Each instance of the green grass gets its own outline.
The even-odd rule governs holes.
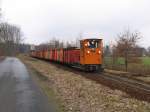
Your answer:
[[[118,58],[116,63],[118,64],[116,65],[124,65],[125,63],[125,59],[121,57],[119,58]]]
[[[121,65],[125,64],[124,58],[120,57],[115,61],[116,66],[117,65]],[[113,61],[111,57],[106,57],[104,58],[105,62],[103,63],[107,64],[111,64],[109,65],[113,64]]]
[[[141,64],[148,66],[150,66],[150,57],[139,57],[142,59],[142,63]],[[124,65],[125,63],[125,61],[123,57],[119,57],[116,61],[115,64],[118,65]],[[107,64],[113,64],[113,62],[112,57],[105,57],[104,60],[105,60],[104,63]]]
[[[150,66],[150,57],[142,57],[142,63],[145,65]]]

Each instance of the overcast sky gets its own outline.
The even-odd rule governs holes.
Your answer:
[[[95,37],[104,39],[105,43],[109,43],[115,40],[117,34],[125,29],[129,27],[132,30],[137,30],[141,32],[143,36],[143,38],[140,43],[143,46],[150,46],[150,37],[149,39],[150,31],[150,0],[2,0],[2,6],[3,16],[5,20],[11,23],[19,25],[21,27],[25,38],[26,36],[26,42],[31,43],[38,44],[44,42],[46,42],[55,36],[61,40],[74,40],[82,31],[82,35],[85,39],[86,37],[91,38]]]

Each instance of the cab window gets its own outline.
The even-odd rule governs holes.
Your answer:
[[[98,48],[99,46],[99,41],[91,40],[88,42],[88,47],[91,48]]]

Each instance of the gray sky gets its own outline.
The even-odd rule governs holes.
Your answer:
[[[150,37],[149,39],[150,31],[150,0],[2,0],[2,9],[5,20],[11,23],[19,25],[21,27],[25,37],[26,37],[26,42],[31,43],[38,44],[44,42],[46,42],[55,36],[61,40],[73,40],[80,35],[81,31],[84,38],[91,38],[95,37],[104,39],[105,43],[109,43],[115,40],[117,34],[125,29],[129,27],[132,30],[137,30],[141,32],[143,36],[142,42],[139,43],[144,47],[150,46]]]

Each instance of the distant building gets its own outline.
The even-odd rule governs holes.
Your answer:
[[[145,48],[141,47],[136,47],[134,50],[136,56],[141,57],[146,55],[146,51]]]

